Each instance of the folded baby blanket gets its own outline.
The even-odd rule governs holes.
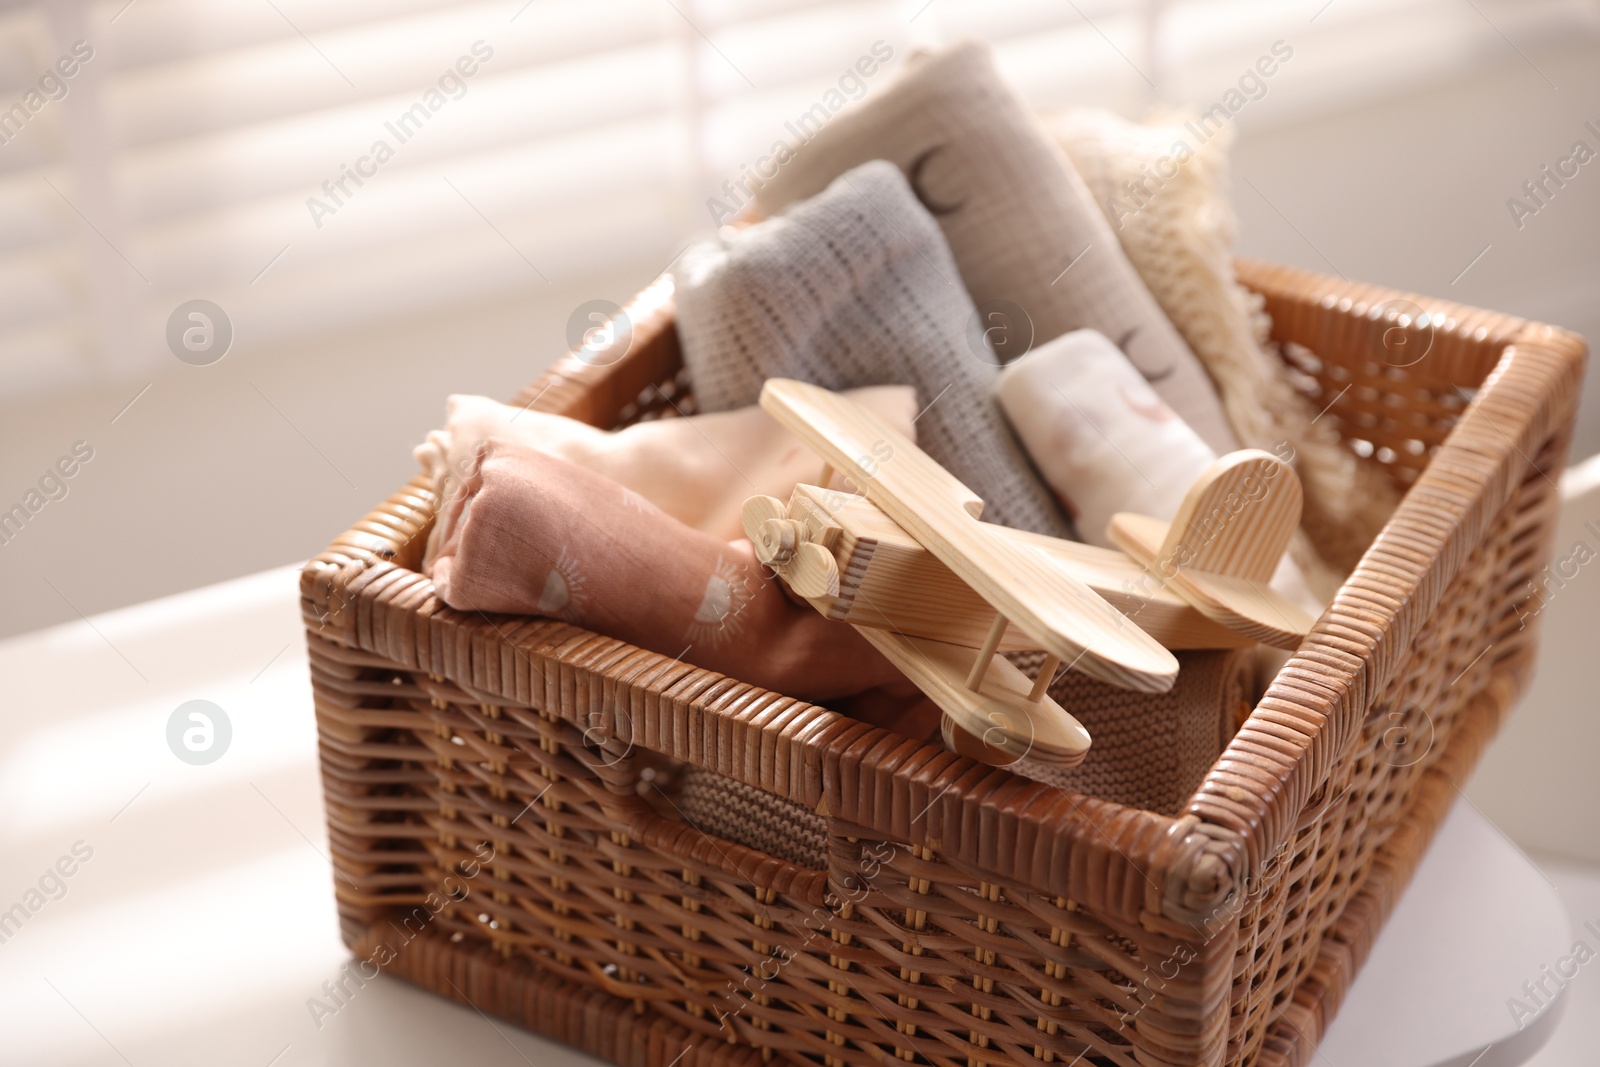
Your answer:
[[[684,252],[677,273],[677,326],[686,366],[703,410],[721,411],[754,403],[768,377],[792,377],[837,390],[877,384],[908,383],[915,386],[919,411],[915,418],[919,446],[985,500],[984,519],[1041,533],[1067,537],[1071,529],[1004,423],[991,392],[998,367],[981,331],[968,333],[975,312],[940,230],[895,166],[878,160],[843,174],[820,194],[774,217]]]
[[[913,55],[897,80],[831,120],[802,146],[756,194],[757,209],[766,215],[819,192],[846,171],[868,160],[887,159],[904,170],[921,201],[936,217],[971,296],[988,325],[1015,319],[1014,308],[1024,312],[1039,343],[1073,329],[1091,326],[1117,341],[1165,401],[1219,454],[1239,447],[1206,374],[1152,297],[1072,165],[1000,75],[988,44],[966,41],[937,52]],[[1005,354],[1026,350],[1024,341],[1000,347]]]
[[[787,500],[798,483],[816,483],[823,466],[814,453],[757,406],[721,413],[649,420],[610,433],[566,417],[504,404],[482,396],[451,395],[445,429],[432,431],[414,453],[433,482],[441,512],[429,539],[427,559],[431,560],[449,533],[448,510],[443,504],[460,483],[483,441],[495,436],[555,456],[598,473],[644,497],[680,522],[728,541],[743,537],[739,511],[746,497],[761,494]],[[848,395],[913,440],[917,396],[910,386],[884,386],[850,391]]]
[[[1113,514],[1124,510],[1170,520],[1197,475],[1217,456],[1164,402],[1121,351],[1099,332],[1087,329],[1070,332],[1028,353],[1004,369],[996,386],[1002,409],[1039,470],[1073,518],[1081,538],[1088,544],[1112,548],[1106,529]]]
[[[901,693],[909,688],[904,676],[847,624],[827,620],[809,606],[794,602],[759,566],[747,541],[728,542],[680,523],[638,494],[594,472],[520,444],[492,438],[482,443],[459,488],[448,500],[449,532],[427,569],[441,600],[455,609],[549,616],[785,694],[818,702],[888,686]]]
[[[1161,399],[1114,343],[1094,330],[1080,330],[1061,336],[1020,358],[1002,371],[996,388],[1002,408],[1042,475],[1073,514],[1082,540],[1105,548],[1115,547],[1106,534],[1111,517],[1121,510],[1171,521],[1192,484],[1218,456]],[[1317,616],[1323,606],[1310,592],[1297,565],[1286,554],[1275,573],[1271,586]]]

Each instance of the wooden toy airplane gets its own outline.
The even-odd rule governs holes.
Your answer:
[[[1173,685],[1178,666],[1169,649],[1241,647],[1257,640],[1294,647],[1310,626],[1309,616],[1264,586],[1300,516],[1300,486],[1291,469],[1265,452],[1242,452],[1225,457],[1196,482],[1172,526],[1140,516],[1117,515],[1111,532],[1122,553],[980,522],[982,501],[916,446],[864,408],[826,389],[777,378],[763,388],[760,405],[824,459],[823,483],[837,469],[862,495],[800,485],[787,506],[771,496],[746,501],[742,521],[759,557],[825,616],[850,622],[946,712],[946,740],[956,750],[998,763],[1024,756],[1068,767],[1084,759],[1091,741],[1082,726],[1044,692],[1061,664],[1126,689],[1160,693]],[[996,651],[1043,650],[1047,659],[1034,682]]]

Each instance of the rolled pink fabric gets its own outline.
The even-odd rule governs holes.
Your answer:
[[[823,461],[758,407],[636,422],[617,431],[606,431],[560,415],[502,404],[482,396],[452,395],[448,402],[446,427],[432,432],[413,452],[433,482],[437,497],[444,502],[468,469],[480,443],[492,437],[534,448],[598,473],[642,495],[685,524],[729,540],[742,537],[741,508],[746,497],[759,494],[787,500],[798,483],[818,480]],[[914,441],[917,394],[911,386],[884,386],[849,390],[846,395],[862,404]],[[427,545],[429,559],[449,533],[448,524],[437,523]]]
[[[847,697],[888,686],[894,694],[914,693],[905,677],[850,627],[791,600],[776,580],[765,575],[747,540],[730,543],[681,523],[640,496],[601,475],[536,450],[499,439],[484,441],[458,492],[450,498],[450,531],[427,569],[442,600],[455,609],[550,616],[785,694],[814,702]],[[902,713],[903,701],[869,718],[879,722]]]

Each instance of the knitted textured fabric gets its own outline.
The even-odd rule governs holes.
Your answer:
[[[1386,475],[1377,466],[1361,461],[1340,444],[1333,417],[1317,420],[1315,407],[1292,387],[1283,361],[1271,350],[1261,298],[1237,283],[1231,262],[1237,223],[1229,197],[1228,149],[1234,134],[1228,126],[1202,144],[1181,121],[1140,126],[1106,112],[1081,110],[1046,118],[1046,124],[1073,161],[1150,290],[1214,380],[1230,423],[1244,444],[1273,451],[1286,441],[1294,450],[1293,462],[1307,493],[1302,527],[1322,561],[1310,560],[1303,544],[1292,548],[1316,591],[1327,600],[1392,513],[1399,497]],[[1180,142],[1194,155],[1175,168],[1172,164]]]
[[[1253,648],[1175,652],[1180,668],[1175,688],[1164,694],[1142,694],[1119,689],[1076,672],[1066,672],[1051,685],[1049,694],[1080,721],[1094,739],[1086,760],[1075,768],[1063,769],[1024,758],[1011,767],[1014,772],[1091,796],[1164,815],[1176,815],[1213,764],[1236,727],[1240,711],[1252,702],[1258,661]]]
[[[756,192],[756,209],[766,215],[822,190],[840,174],[868,160],[885,159],[902,168],[942,228],[961,275],[988,327],[1010,321],[1010,332],[1027,331],[1015,309],[1031,320],[1033,342],[1044,342],[1076,328],[1094,327],[1118,343],[1171,407],[1219,454],[1238,447],[1206,374],[1149,293],[1071,164],[997,71],[990,46],[974,41],[911,56],[898,79],[830,120]],[[1006,359],[1027,349],[1025,336],[996,347]]]
[[[506,405],[481,396],[456,395],[449,397],[446,428],[432,431],[413,453],[431,478],[441,503],[459,486],[481,443],[491,437],[512,441],[597,472],[648,500],[679,521],[727,541],[742,539],[741,506],[749,496],[760,494],[787,500],[799,482],[815,483],[822,465],[814,453],[757,406],[720,413],[642,421],[610,433],[563,416]],[[916,396],[908,385],[850,391],[850,396],[909,438],[915,439]],[[428,541],[424,567],[430,564],[449,532],[452,509],[442,505]]]
[[[795,864],[814,869],[826,869],[828,836],[824,817],[798,803],[704,768],[688,765],[682,771],[675,806],[686,822],[702,831]]]
[[[824,192],[784,213],[683,253],[677,275],[677,327],[685,360],[701,410],[722,411],[755,403],[767,377],[791,377],[833,389],[904,383],[915,386],[920,414],[916,420],[918,445],[986,501],[983,519],[1054,536],[1069,536],[1071,528],[1006,426],[991,392],[998,369],[984,339],[967,334],[974,311],[938,226],[918,202],[902,175],[888,162],[872,162],[843,175]]]

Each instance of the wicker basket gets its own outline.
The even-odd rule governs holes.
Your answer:
[[[1576,336],[1519,319],[1269,265],[1240,262],[1241,280],[1265,296],[1277,339],[1344,438],[1409,490],[1393,519],[1177,818],[1161,816],[1049,787],[563,623],[449,611],[416,569],[436,501],[418,478],[306,565],[302,578],[337,898],[345,940],[358,956],[438,992],[630,1067],[728,1067],[776,1058],[822,1064],[1088,1062],[1123,1065],[1305,1064],[1460,784],[1528,677],[1535,639],[1521,608],[1546,560],[1586,347]],[[826,867],[806,868],[701,834],[641,797],[640,781],[670,760],[690,762],[815,810],[827,819]],[[665,279],[635,302],[632,350],[610,367],[563,361],[522,396],[542,408],[608,427],[688,404]],[[1397,316],[1415,305],[1429,310],[1430,322]],[[1386,351],[1424,352],[1396,367]]]

